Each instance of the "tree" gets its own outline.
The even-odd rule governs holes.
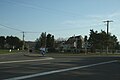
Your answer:
[[[119,42],[118,41],[116,36],[114,34],[112,37],[111,35],[108,41],[110,44],[109,43],[109,48],[114,50],[118,49]]]
[[[39,49],[40,47],[44,47],[48,48],[49,51],[53,51],[54,47],[54,42],[55,44],[54,40],[54,36],[50,34],[49,33],[46,37],[46,32],[44,33],[42,32],[39,39],[36,40],[36,49]]]
[[[46,32],[44,33],[42,33],[40,37],[40,47],[46,47]]]
[[[18,37],[8,36],[6,38],[6,44],[10,45],[9,46],[9,48],[18,48],[22,47],[22,42]]]
[[[90,36],[88,41],[91,45],[91,51],[94,52],[95,52],[96,49],[98,49],[102,51],[102,50],[106,50],[107,45],[109,48],[109,49],[113,50],[118,49],[119,44],[116,36],[114,34],[113,37],[110,33],[108,34],[104,31],[100,30],[102,31],[98,33],[97,31],[91,30],[90,31]]]
[[[0,36],[0,48],[3,49],[4,49],[5,41],[5,37],[4,36]]]
[[[47,36],[46,45],[47,49],[48,47],[48,51],[52,52],[54,49],[54,42],[55,44],[54,40],[54,36],[50,34],[48,34]]]
[[[82,48],[82,38],[81,40],[82,36],[78,36],[76,37],[77,39],[77,48],[80,49]]]
[[[15,48],[19,48],[22,47],[22,41],[17,37],[13,37],[12,42],[13,40],[13,44]]]
[[[52,46],[51,39],[51,34],[48,34],[47,36],[46,47],[49,48]]]
[[[97,36],[98,32],[93,30],[94,29],[90,30],[90,36],[88,41],[91,45],[91,52],[95,52],[95,51],[97,44],[97,39],[98,41],[97,37],[98,38]]]
[[[46,47],[46,33],[43,33],[43,31],[38,39],[36,39],[35,43],[36,41],[35,49],[37,49],[37,50],[42,47]]]
[[[40,39],[36,39],[35,43],[36,41],[35,49],[38,50],[39,50],[40,46]]]
[[[88,39],[87,38],[89,37],[85,36],[84,38],[84,42],[87,42]]]

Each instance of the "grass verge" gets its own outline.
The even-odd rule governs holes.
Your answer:
[[[20,52],[17,50],[11,50],[11,52],[8,50],[0,50],[0,54],[4,54],[13,53]]]
[[[83,56],[88,57],[94,57],[107,56],[120,56],[120,53],[107,53],[109,54],[103,53],[86,53],[88,54],[82,53],[47,53],[44,55],[49,56],[54,56],[52,57],[56,56],[61,57],[65,57],[69,56],[67,57],[72,56],[82,56],[85,57]]]

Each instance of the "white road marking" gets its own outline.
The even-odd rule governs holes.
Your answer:
[[[99,63],[93,64],[82,66],[75,67],[64,69],[57,70],[45,72],[34,74],[23,76],[10,78],[8,79],[3,79],[6,80],[18,80],[30,78],[41,76],[46,75],[57,73],[68,71],[80,69],[85,68],[96,66],[100,65],[104,65],[105,64],[117,62],[117,60],[114,60],[112,61],[103,62]]]
[[[39,61],[46,60],[50,60],[55,58],[48,57],[48,58],[39,59],[29,60],[22,60],[14,61],[10,61],[0,62],[0,64],[4,64],[11,63],[15,63],[26,62]]]

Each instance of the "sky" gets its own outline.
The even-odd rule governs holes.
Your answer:
[[[109,27],[109,31],[112,35],[116,35],[119,41],[120,41],[120,16],[120,0],[0,0],[0,36],[16,36],[22,39],[22,33],[24,30],[25,34],[25,40],[28,41],[34,41],[38,38],[39,38],[42,32],[46,32],[47,34],[49,33],[55,36],[55,39],[62,38],[68,38],[75,35],[81,35],[84,37],[85,35],[89,36],[90,30],[90,29],[97,30],[99,33],[101,30],[105,30],[106,32],[106,24],[102,21],[110,20],[114,21],[110,23]]]

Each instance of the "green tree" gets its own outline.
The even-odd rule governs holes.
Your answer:
[[[36,39],[35,43],[36,41],[35,49],[37,49],[37,50],[42,47],[46,47],[46,32],[44,33],[43,31],[38,39]]]
[[[50,34],[48,34],[47,36],[46,45],[47,49],[48,47],[48,51],[52,52],[54,49],[54,42],[55,44],[54,40],[54,36]]]
[[[97,39],[98,41],[97,37],[98,38],[97,36],[98,32],[93,30],[94,29],[90,30],[90,35],[89,40],[88,40],[91,45],[91,52],[95,52],[96,46],[97,48],[97,42],[98,44]]]
[[[17,48],[23,47],[22,46],[22,41],[17,37],[13,37],[12,39],[14,47]]]
[[[109,49],[114,50],[119,48],[119,44],[116,36],[114,34],[113,37],[110,33],[108,34],[104,31],[100,30],[102,31],[98,33],[97,31],[91,30],[90,31],[90,35],[89,40],[88,40],[91,45],[91,51],[94,52],[95,52],[96,49],[98,49],[102,51],[102,50],[106,50],[107,45],[109,48]]]
[[[4,49],[5,41],[5,37],[4,36],[0,36],[0,48],[3,49]]]
[[[46,47],[49,48],[52,46],[51,39],[51,34],[48,34],[47,36]]]
[[[46,37],[46,32],[44,33],[42,32],[39,39],[36,40],[36,49],[39,49],[40,47],[44,47],[48,48],[49,51],[53,51],[54,47],[54,43],[55,39],[54,41],[54,36],[50,34],[49,33]]]
[[[87,42],[88,41],[88,37],[86,35],[84,38],[84,42]]]
[[[40,46],[40,39],[36,39],[35,43],[36,41],[35,49],[38,50],[39,50]]]
[[[112,37],[111,35],[108,41],[110,50],[111,49],[113,49],[113,51],[119,48],[116,47],[118,47],[118,43],[119,43],[116,36],[114,34]]]
[[[40,37],[40,47],[46,47],[46,32],[44,33],[42,33]]]
[[[9,46],[9,48],[21,48],[22,46],[22,42],[18,37],[8,36],[6,38],[6,42]]]

